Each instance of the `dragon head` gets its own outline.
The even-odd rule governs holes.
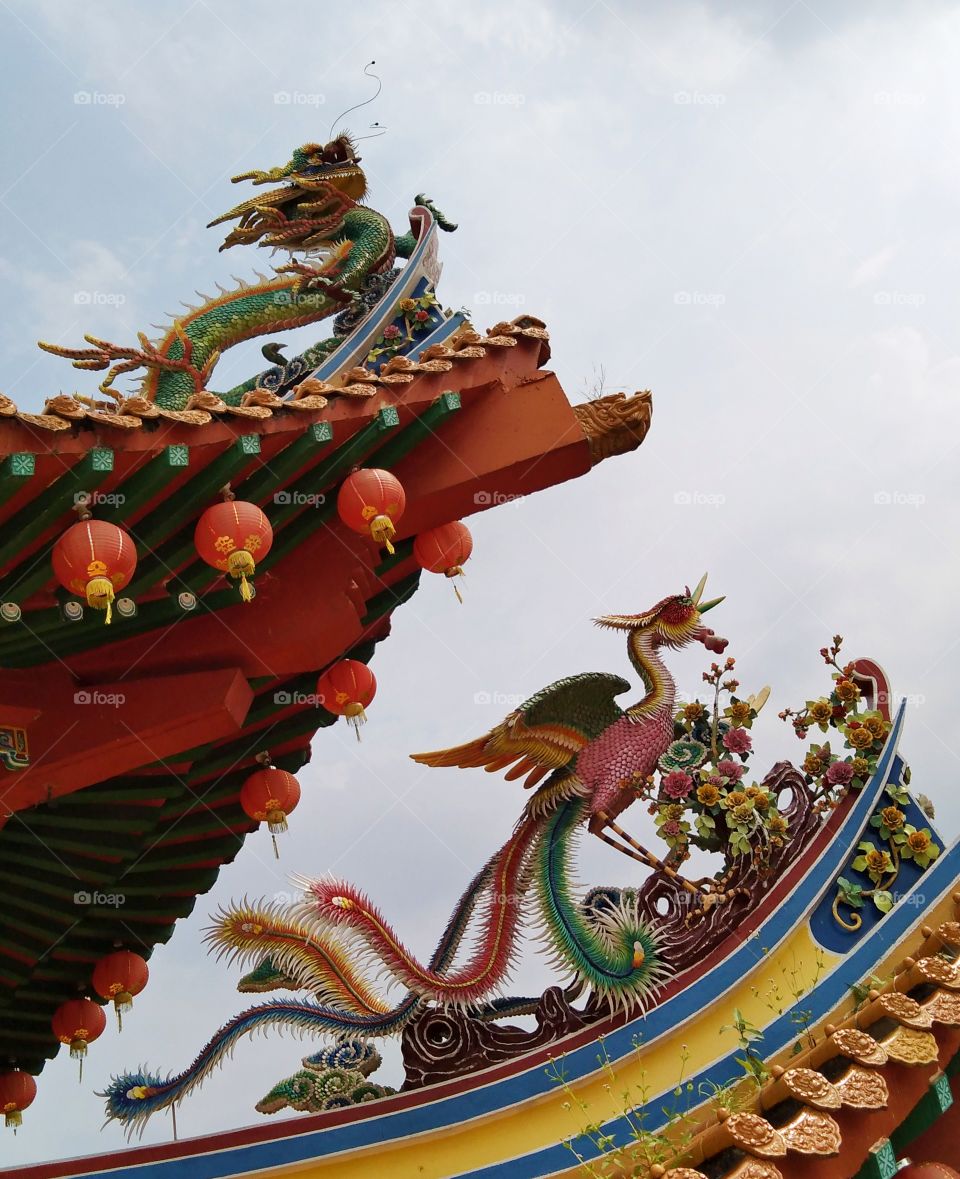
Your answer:
[[[250,198],[209,223],[208,228],[235,219],[238,223],[225,240],[221,250],[237,244],[254,244],[291,249],[302,249],[326,242],[328,230],[333,230],[344,209],[363,199],[367,190],[367,183],[353,139],[345,132],[326,144],[308,143],[296,148],[287,164],[264,171],[255,170],[232,177],[232,183],[251,181],[256,185],[278,184],[282,186]]]
[[[727,640],[718,636],[701,622],[701,616],[724,600],[720,597],[704,602],[702,596],[706,581],[706,573],[692,593],[687,587],[683,593],[668,596],[644,613],[628,615],[608,615],[597,618],[594,622],[603,627],[634,632],[644,631],[651,635],[655,645],[680,648],[694,641],[701,641],[707,649],[718,654],[726,648]]]
[[[287,164],[277,170],[278,176],[268,174],[269,180],[288,179],[304,187],[309,187],[319,182],[326,182],[356,201],[362,200],[367,188],[365,174],[359,166],[360,158],[356,153],[356,147],[350,135],[343,133],[325,145],[309,143],[296,149]],[[255,183],[267,183],[249,175],[236,179],[253,178]]]

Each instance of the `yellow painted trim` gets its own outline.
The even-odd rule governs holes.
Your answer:
[[[821,949],[814,942],[806,925],[799,926],[775,951],[765,957],[758,946],[756,968],[716,1003],[677,1027],[671,1035],[614,1063],[609,1071],[601,1068],[575,1086],[575,1095],[589,1106],[587,1115],[563,1106],[570,1100],[562,1088],[494,1115],[416,1137],[296,1164],[290,1167],[255,1173],[276,1177],[337,1175],[337,1179],[368,1179],[373,1174],[391,1175],[391,1179],[441,1179],[553,1146],[578,1133],[585,1120],[606,1121],[622,1112],[614,1096],[628,1089],[639,1094],[645,1088],[650,1096],[672,1089],[680,1079],[680,1045],[685,1044],[690,1054],[684,1073],[689,1076],[702,1070],[737,1047],[735,1032],[719,1032],[720,1026],[732,1024],[736,1007],[753,1024],[762,1027],[778,1015],[765,996],[772,986],[780,985],[783,1010],[794,1004],[790,989],[807,991],[842,959]],[[817,952],[824,963],[818,974]]]

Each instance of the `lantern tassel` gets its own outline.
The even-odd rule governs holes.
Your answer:
[[[275,834],[271,830],[271,838],[275,857],[276,861],[280,859],[278,846]]]
[[[459,604],[463,604],[464,600],[458,585],[454,579],[465,576],[463,568],[458,565],[445,569],[445,576],[452,581],[453,588]]]
[[[105,624],[110,624],[112,620],[112,603],[115,596],[113,584],[107,577],[99,576],[91,579],[86,585],[86,597],[87,603],[91,608],[105,610]]]
[[[133,1002],[133,997],[128,991],[121,991],[114,996],[114,1006],[117,1018],[118,1032],[122,1032],[122,1017],[124,1012],[132,1010]]]
[[[366,723],[368,718],[363,705],[358,702],[351,702],[345,709],[344,714],[347,718],[349,722],[354,728],[358,742],[361,741],[360,726]]]
[[[245,603],[252,601],[254,594],[247,578],[254,574],[256,566],[253,558],[249,551],[241,548],[230,553],[227,559],[227,572],[232,578],[240,580],[240,596]]]
[[[273,834],[285,833],[288,829],[286,814],[275,799],[268,800],[266,811],[266,816],[269,830]]]
[[[386,515],[378,515],[370,522],[370,535],[377,544],[385,548],[390,555],[395,555],[395,549],[392,542],[396,530],[390,517]]]
[[[18,1127],[22,1125],[22,1114],[19,1109],[13,1108],[5,1111],[5,1128],[13,1128],[15,1134]]]

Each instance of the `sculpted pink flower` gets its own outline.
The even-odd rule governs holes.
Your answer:
[[[745,766],[729,759],[724,759],[718,763],[717,768],[719,774],[731,780],[737,781],[742,777],[745,772]]]
[[[688,774],[680,770],[675,770],[664,776],[661,782],[663,793],[670,798],[679,799],[685,797],[689,792],[693,784],[692,779]]]
[[[724,734],[722,742],[724,747],[731,753],[742,754],[749,752],[752,747],[752,739],[750,733],[746,730],[742,728],[732,728]]]
[[[664,835],[668,837],[677,837],[681,832],[680,823],[676,820],[669,820],[662,825],[661,832]]]
[[[852,763],[847,761],[836,761],[829,766],[825,776],[825,781],[831,785],[847,785],[854,778],[854,769]]]

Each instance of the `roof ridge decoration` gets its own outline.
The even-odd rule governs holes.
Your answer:
[[[426,197],[418,198],[419,219],[411,219],[411,231],[396,237],[384,215],[359,203],[367,187],[353,140],[345,133],[325,145],[304,144],[283,167],[234,176],[234,183],[250,180],[257,185],[283,180],[282,186],[250,198],[209,224],[237,221],[220,249],[248,243],[290,252],[290,260],[253,284],[239,278],[233,290],[222,289],[175,319],[159,340],[138,332],[138,346],[122,346],[87,333],[85,349],[40,342],[42,350],[70,359],[81,370],[108,371],[98,387],[103,394],[117,398],[113,382],[122,375],[143,370],[141,393],[162,410],[187,411],[197,396],[210,397],[209,381],[223,351],[243,341],[269,333],[301,327],[341,314],[340,330],[347,335],[371,300],[378,303],[395,280],[394,259],[411,259],[424,233],[434,225],[448,232],[456,229]],[[426,288],[401,300],[398,310],[421,333],[443,319],[432,291]],[[298,361],[304,373],[339,346],[336,321],[333,336],[319,342]],[[215,395],[221,404],[240,408],[253,381]],[[399,324],[386,325],[381,341],[403,341],[404,334]],[[287,366],[276,343],[265,346],[265,356]],[[391,342],[373,353],[396,350]]]
[[[739,947],[749,917],[804,858],[816,863],[829,818],[840,805],[852,809],[863,791],[864,821],[899,764],[893,760],[903,713],[894,725],[885,702],[877,712],[856,683],[869,673],[876,698],[889,699],[871,660],[839,665],[840,637],[823,654],[835,682],[824,718],[844,746],[798,771],[780,762],[759,782],[749,776],[753,726],[769,692],[741,695],[732,657],[704,672],[708,700],[681,703],[661,653],[698,642],[718,657],[728,644],[702,621],[722,599],[705,599],[705,575],[695,589],[669,595],[644,612],[601,616],[598,625],[625,633],[629,659],[645,690],[642,700],[624,709],[614,701],[631,686],[617,674],[589,673],[560,680],[531,697],[486,735],[450,749],[412,756],[431,767],[486,768],[534,788],[511,835],[468,884],[429,960],[418,960],[363,891],[343,879],[297,877],[303,900],[283,906],[243,902],[220,911],[208,933],[212,953],[252,968],[240,990],[301,989],[311,997],[262,1003],[235,1016],[203,1047],[192,1066],[167,1078],[142,1070],[115,1077],[106,1090],[108,1116],[133,1128],[189,1095],[250,1031],[285,1027],[361,1047],[369,1038],[402,1036],[407,1090],[492,1066],[573,1033],[598,1030],[612,1018],[636,1018],[666,1002],[675,978],[709,960],[733,933]],[[816,1071],[808,1052],[776,1076],[784,1097],[803,1104],[792,1120],[775,1127],[759,1112],[742,1111],[720,1125],[718,1150],[731,1145],[760,1157],[836,1153],[842,1139],[832,1112],[846,1102],[875,1108],[884,1087],[855,1073],[839,1087]],[[923,1007],[906,995],[874,995],[858,1026],[893,1019],[899,1030],[883,1039],[884,1058],[924,1065],[936,1056],[934,1022],[956,1023],[959,1009],[947,992],[960,989],[958,967],[928,953],[904,977],[945,992]],[[638,888],[593,888],[581,899],[572,886],[576,836],[582,828],[653,872]],[[555,987],[539,1000],[505,994],[526,927],[535,934],[566,992]],[[646,805],[669,852],[664,860],[643,846],[616,821],[638,799]],[[693,847],[723,856],[723,866],[714,876],[694,879],[683,869]],[[752,1079],[762,1077],[763,1061],[750,1046],[754,1028],[735,1012]],[[802,713],[784,715],[803,736],[820,711],[809,704]],[[535,1013],[534,1031],[502,1027],[497,1019]],[[627,398],[595,419],[622,422]],[[379,990],[381,979],[404,990],[394,1003]],[[853,1053],[862,1072],[874,1058],[862,1046]],[[591,998],[582,1012],[569,1005],[583,991]],[[870,741],[850,736],[869,724]],[[826,963],[818,951],[815,983]]]
[[[0,419],[9,418],[46,431],[59,432],[84,423],[127,431],[157,419],[193,427],[205,426],[215,419],[245,418],[263,421],[278,412],[317,413],[325,409],[331,399],[363,399],[393,388],[403,388],[420,375],[449,372],[457,364],[486,358],[488,350],[514,346],[522,339],[537,340],[543,347],[541,361],[548,357],[549,332],[530,316],[522,316],[513,322],[496,324],[485,336],[471,330],[455,338],[452,345],[436,342],[423,351],[417,362],[397,354],[380,371],[362,364],[341,372],[342,385],[308,376],[296,383],[285,398],[259,386],[246,391],[236,405],[206,390],[191,396],[181,410],[165,409],[143,395],[123,396],[117,393],[113,402],[63,392],[46,400],[41,414],[20,410],[10,397],[0,393]],[[629,408],[590,411],[595,402],[572,406],[574,413],[590,440],[594,462],[637,448],[648,430],[650,414],[638,400]],[[604,430],[617,435],[618,443],[593,441],[604,437]],[[623,393],[599,401],[620,401]],[[634,398],[651,399],[647,392]]]

